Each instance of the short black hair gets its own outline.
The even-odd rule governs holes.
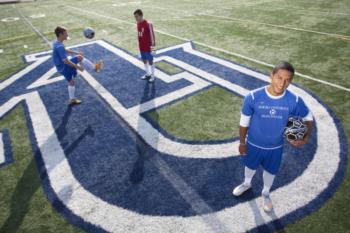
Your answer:
[[[285,61],[282,61],[280,62],[276,65],[275,66],[273,69],[272,74],[276,74],[279,70],[286,70],[290,72],[294,75],[295,71],[294,67],[290,63]]]
[[[65,32],[66,30],[67,32],[67,29],[61,26],[58,26],[56,27],[54,32],[55,32],[56,37],[59,37],[59,35]]]
[[[138,10],[135,10],[133,14],[136,15],[136,14],[142,16],[143,16],[143,13],[141,9],[136,9]]]

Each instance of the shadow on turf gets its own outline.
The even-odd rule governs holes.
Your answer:
[[[8,233],[17,232],[22,223],[24,218],[28,212],[31,199],[35,193],[41,186],[41,182],[39,177],[37,167],[33,156],[29,164],[25,169],[22,176],[17,183],[11,199],[11,210],[10,214],[0,229],[0,233]],[[80,134],[80,136],[70,144],[66,144],[62,145],[62,146],[67,157],[79,144],[86,136],[94,136],[94,132],[90,125]],[[72,110],[72,106],[68,106],[62,118],[61,124],[55,129],[56,134],[59,140],[63,139],[67,134],[66,126],[69,120]],[[72,191],[70,187],[65,187],[64,190],[59,191],[65,193],[64,197],[69,198]],[[51,166],[48,172],[53,169]]]

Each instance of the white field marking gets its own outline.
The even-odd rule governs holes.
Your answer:
[[[46,85],[60,81],[64,80],[64,78],[63,76],[59,76],[54,78],[51,78],[57,71],[55,67],[52,68],[38,79],[26,88],[29,89],[31,89]]]
[[[0,83],[0,91],[4,89],[11,84],[16,81],[20,78],[27,74],[29,72],[37,67],[50,58],[50,56],[45,56],[47,57],[42,57],[37,59],[34,63],[28,66],[22,70],[15,74],[9,78],[6,79]]]
[[[28,45],[23,45],[23,46],[26,50],[28,47]]]
[[[27,19],[28,18],[24,16],[20,10],[21,9],[16,8],[14,4],[13,6],[17,11],[19,14],[24,20],[38,36],[42,38],[45,43],[50,47],[51,47],[51,43],[46,36],[44,36],[31,22]]]
[[[224,53],[230,55],[237,57],[262,65],[269,67],[274,67],[274,65],[266,62],[262,61],[237,53],[225,50],[225,49],[220,48],[216,47],[197,41],[192,40],[192,42],[193,42],[204,47]],[[313,76],[306,75],[295,71],[295,75],[302,77],[306,79],[310,80],[339,89],[349,92],[350,92],[350,88],[343,87],[343,86],[326,81],[312,77]],[[67,5],[66,7],[68,7],[76,10],[77,11],[84,12],[89,14],[93,14],[97,16],[106,18],[120,22],[122,22],[130,25],[130,24],[134,25],[134,24],[127,21],[123,20],[117,18],[104,15],[91,11]],[[156,30],[153,30],[161,34],[166,35],[170,37],[176,38],[180,40],[187,41],[191,41],[191,40],[186,38],[167,33],[167,32],[160,30]]]
[[[0,118],[22,100],[26,101],[36,141],[40,150],[52,189],[67,208],[85,221],[111,232],[124,232],[128,230],[135,232],[168,232],[172,231],[191,232],[208,232],[208,227],[202,218],[219,220],[226,229],[230,229],[234,232],[244,232],[283,216],[306,205],[315,198],[326,188],[336,172],[340,161],[340,147],[339,136],[334,121],[325,108],[312,96],[299,88],[291,86],[291,90],[303,98],[308,106],[312,106],[315,119],[318,124],[317,147],[315,156],[303,174],[289,184],[271,192],[271,196],[275,204],[275,215],[271,216],[266,214],[261,209],[251,208],[255,203],[261,203],[262,199],[259,197],[249,202],[245,202],[216,212],[200,216],[181,217],[177,216],[147,216],[112,205],[87,191],[75,178],[61,146],[44,105],[38,93],[34,92],[20,96],[14,97],[0,107]],[[262,217],[254,219],[257,214]],[[71,192],[67,193],[67,186]]]
[[[42,18],[46,17],[46,15],[42,13],[40,14],[36,14],[29,16],[34,19],[40,18]]]
[[[4,50],[2,49],[0,49],[0,54],[4,53]]]
[[[4,133],[0,132],[0,164],[1,166],[4,162],[5,164],[5,151],[3,139],[3,134]]]
[[[127,109],[106,89],[87,72],[85,71],[80,74],[96,92],[108,103],[110,107],[128,123],[149,145],[163,153],[170,154],[181,157],[200,158],[213,158],[226,157],[234,155],[238,155],[238,141],[218,144],[193,144],[177,142],[164,136],[139,114],[140,109],[145,109],[150,110],[151,108],[146,106],[156,107],[165,104],[202,89],[209,84],[195,76],[181,76],[184,74],[175,75],[174,77],[166,75],[166,79],[173,80],[181,78],[191,78],[187,81],[194,82],[194,84],[175,91],[152,101],[152,104],[146,103]],[[141,67],[143,66],[141,61],[137,59],[132,59],[132,56],[117,48],[103,41],[98,41],[97,43],[126,60],[135,65]],[[237,92],[241,91],[241,95],[249,92],[239,86],[238,86],[224,80],[221,83],[219,78],[210,74],[202,72],[199,70],[191,70],[205,76],[207,80],[213,80],[224,85],[228,85],[231,90],[238,88]],[[157,78],[160,73],[158,69],[156,73]]]
[[[19,20],[19,18],[17,17],[9,17],[1,19],[2,22],[11,22]]]
[[[263,25],[280,28],[291,30],[300,31],[310,33],[318,34],[327,36],[340,39],[346,40],[350,40],[350,36],[346,35],[337,34],[333,33],[322,32],[318,31],[305,29],[301,28],[285,26],[283,25],[279,25],[261,22],[250,20],[243,19],[230,17],[213,15],[212,14],[200,13],[197,15],[201,15],[208,16],[216,18],[225,19],[233,21],[245,22],[250,23]]]

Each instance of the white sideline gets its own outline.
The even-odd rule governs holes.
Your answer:
[[[261,22],[250,20],[243,19],[230,17],[223,16],[219,16],[210,14],[203,13],[199,13],[199,15],[203,15],[221,19],[224,19],[232,21],[248,22],[249,23],[259,24],[274,27],[281,28],[291,30],[299,31],[317,34],[328,36],[340,39],[346,40],[350,40],[350,36],[346,35],[343,35],[334,33],[330,33],[312,30],[300,28],[274,24]]]
[[[269,67],[274,67],[274,65],[249,57],[246,56],[241,54],[229,51],[206,44],[198,41],[192,41],[195,43],[204,47],[205,47],[224,53],[234,56],[242,58],[253,62],[259,64]],[[333,87],[339,89],[349,92],[350,92],[350,88],[343,87],[343,86],[326,81],[319,79],[297,72],[295,74],[301,77],[317,82]],[[66,5],[66,7],[74,9],[77,11],[83,12],[95,15],[101,17],[106,18],[131,25],[135,25],[133,23],[113,17],[109,16],[108,16],[91,11],[79,8],[68,5]],[[185,41],[190,41],[192,40],[186,38],[167,33],[167,32],[160,30],[154,30],[157,32],[161,34],[165,35]]]

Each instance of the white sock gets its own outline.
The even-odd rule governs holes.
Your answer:
[[[145,65],[144,63],[146,75],[149,76],[150,74],[150,67],[148,63],[146,63]]]
[[[95,64],[92,63],[89,59],[85,58],[83,58],[81,62],[83,65],[83,67],[89,67],[90,69],[94,69],[95,68]]]
[[[154,63],[150,66],[151,68],[151,73],[154,77],[155,70],[155,66]]]
[[[247,185],[251,185],[251,181],[256,171],[251,169],[247,167],[245,167],[244,176],[245,174],[244,184]]]
[[[264,186],[262,191],[262,195],[267,196],[269,195],[271,186],[272,186],[275,176],[264,170],[263,173],[263,180]]]
[[[68,88],[69,98],[71,100],[75,98],[75,86],[70,86],[69,84]]]

